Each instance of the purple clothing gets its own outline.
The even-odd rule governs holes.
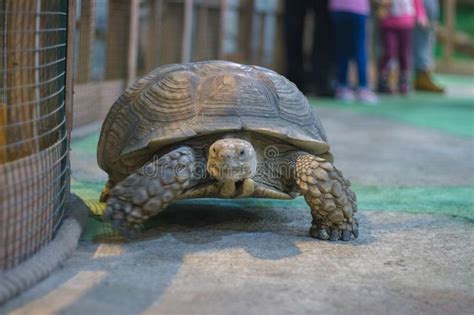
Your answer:
[[[380,59],[380,63],[379,65],[381,73],[388,73],[390,60],[395,59],[399,61],[399,68],[401,73],[407,73],[410,68],[412,49],[411,51],[412,37],[412,29],[385,27],[381,27],[380,32],[383,48],[383,53]]]
[[[386,17],[380,19],[380,27],[406,28],[413,28],[417,22],[423,21],[427,21],[425,9],[422,0],[392,0],[392,2],[389,13]]]
[[[370,5],[369,0],[330,0],[329,9],[331,10],[329,11],[348,12],[368,16],[370,12]],[[316,1],[320,1],[318,0],[313,0]]]

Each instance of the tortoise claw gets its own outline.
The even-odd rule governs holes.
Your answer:
[[[358,224],[354,224],[352,227],[352,233],[356,239],[358,238],[359,234],[358,228]]]
[[[336,227],[330,228],[324,225],[314,223],[310,229],[309,233],[312,237],[323,240],[337,241],[338,240],[347,241],[351,241],[351,236],[352,234],[356,240],[359,234],[358,227],[357,223],[352,225],[352,228],[348,225],[343,229]]]
[[[310,229],[309,233],[312,237],[323,240],[328,240],[330,236],[329,234],[329,230],[327,227],[315,224],[314,223]]]
[[[326,240],[329,239],[329,235],[328,232],[326,228],[322,228],[319,232],[318,236],[317,237],[322,240]]]
[[[329,240],[332,241],[336,241],[340,238],[340,234],[338,229],[335,228],[331,230],[331,232]]]
[[[346,227],[342,232],[342,240],[345,241],[349,241],[351,237],[351,233]]]

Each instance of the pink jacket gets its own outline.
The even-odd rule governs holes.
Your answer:
[[[399,28],[413,28],[417,22],[427,21],[427,18],[424,6],[422,0],[392,0],[391,6],[389,10],[389,14],[385,17],[380,19],[380,26],[384,27]]]

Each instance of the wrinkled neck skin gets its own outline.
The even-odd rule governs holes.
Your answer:
[[[257,164],[257,155],[255,149],[249,141],[240,138],[229,136],[214,142],[209,148],[207,166],[207,170],[212,177],[225,185],[243,181],[251,178],[256,174]]]

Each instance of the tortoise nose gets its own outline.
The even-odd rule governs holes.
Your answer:
[[[231,154],[230,152],[226,151],[222,152],[219,153],[219,158],[225,160],[226,160],[230,159],[232,155]]]

